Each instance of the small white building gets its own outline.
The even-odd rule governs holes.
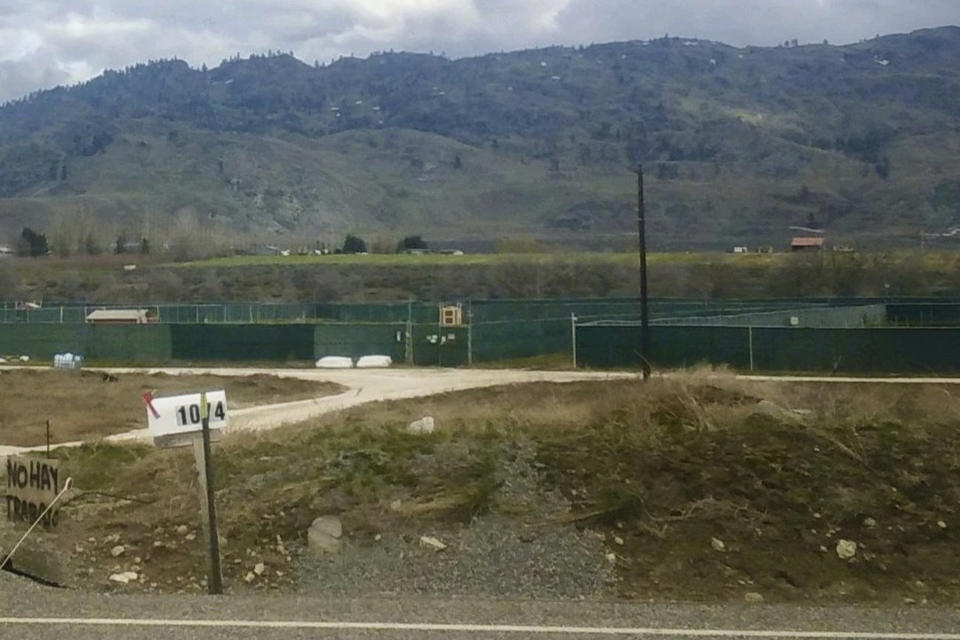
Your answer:
[[[100,309],[91,312],[86,317],[86,322],[97,324],[146,324],[154,321],[154,319],[150,318],[146,309]]]

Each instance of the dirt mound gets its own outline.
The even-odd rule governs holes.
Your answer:
[[[226,580],[229,590],[272,589],[362,594],[390,590],[469,595],[584,596],[616,594],[629,599],[743,601],[746,593],[758,593],[767,601],[955,603],[960,596],[957,507],[960,503],[960,406],[945,389],[913,386],[840,386],[772,384],[744,386],[730,377],[690,379],[519,385],[371,405],[268,433],[228,437],[215,451]],[[75,584],[93,589],[177,591],[202,589],[205,566],[201,536],[196,529],[196,492],[190,452],[96,445],[61,453],[81,492],[64,510],[63,539]],[[344,553],[339,556],[312,558],[306,548],[306,531],[314,517],[338,515],[344,526]],[[434,416],[438,430],[425,436],[408,434],[406,424],[425,415]],[[141,578],[122,587],[106,581],[113,570],[134,570]],[[445,542],[444,551],[426,550],[419,542],[424,534]],[[109,555],[118,544],[126,547],[119,557]]]

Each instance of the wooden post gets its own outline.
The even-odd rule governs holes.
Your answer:
[[[194,453],[196,458],[198,474],[198,490],[200,495],[201,513],[201,519],[205,533],[209,542],[209,555],[210,567],[208,581],[208,593],[214,595],[223,594],[221,561],[220,557],[218,529],[214,495],[214,483],[210,439],[209,416],[206,393],[201,393],[200,408],[201,414],[202,430],[198,437],[194,437]]]
[[[207,503],[207,479],[206,475],[202,432],[197,432],[193,438],[193,449],[197,473],[198,495],[200,507],[200,516],[202,527],[202,533],[205,539],[209,539],[209,511]]]
[[[644,381],[648,380],[651,374],[650,357],[650,346],[648,300],[647,262],[646,251],[644,180],[642,165],[637,165],[638,208],[638,238],[640,262],[641,331],[641,355],[642,377]]]
[[[410,365],[414,364],[413,328],[412,313],[412,301],[408,301],[407,310],[407,319],[405,327],[405,358],[406,364]]]
[[[472,367],[473,363],[472,329],[473,319],[472,314],[472,310],[468,310],[467,339],[467,351],[468,367]]]

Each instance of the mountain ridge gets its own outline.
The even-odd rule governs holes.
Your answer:
[[[452,60],[427,54],[385,53],[312,66],[285,53],[226,60],[215,68],[193,69],[183,60],[165,60],[107,72],[85,83],[38,92],[0,107],[0,232],[17,233],[23,223],[49,229],[82,218],[101,233],[143,234],[148,220],[156,233],[176,219],[223,234],[337,235],[352,230],[373,233],[419,232],[429,237],[494,237],[520,233],[573,240],[625,236],[631,231],[635,195],[630,173],[639,162],[647,166],[653,240],[662,247],[725,247],[732,243],[782,243],[791,225],[821,224],[832,236],[866,244],[895,242],[960,223],[960,173],[955,162],[960,139],[960,27],[940,27],[840,46],[818,45],[738,48],[702,40],[678,38],[524,50]],[[77,237],[61,241],[79,251]]]

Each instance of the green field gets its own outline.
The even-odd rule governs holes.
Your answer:
[[[171,264],[170,267],[193,268],[220,268],[262,266],[357,265],[411,267],[529,264],[590,263],[596,264],[639,265],[638,253],[578,252],[569,253],[553,252],[540,253],[496,253],[453,255],[430,254],[420,255],[394,254],[353,254],[305,255],[233,256]],[[647,254],[648,264],[689,264],[717,262],[768,266],[789,259],[790,254],[729,254],[718,252],[665,252]]]
[[[92,304],[135,304],[169,302],[259,301],[264,302],[350,302],[371,301],[634,296],[639,294],[639,259],[636,253],[555,252],[448,255],[401,255],[391,254],[304,256],[233,256],[181,263],[161,262],[158,257],[137,255],[55,258],[0,258],[0,300],[83,301]],[[715,298],[877,297],[960,296],[960,253],[945,251],[899,250],[884,252],[846,252],[750,254],[711,252],[650,253],[648,257],[650,295],[660,297]],[[129,273],[122,268],[128,262],[139,266]]]

